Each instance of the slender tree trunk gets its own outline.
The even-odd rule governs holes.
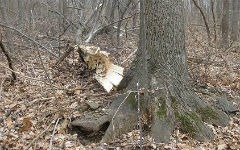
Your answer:
[[[22,0],[18,0],[18,24],[20,31],[22,29],[23,25],[23,5],[21,4],[23,4]]]
[[[65,18],[67,15],[67,1],[65,0],[59,0],[58,10]],[[63,26],[63,32],[65,30],[67,22],[61,17],[59,17],[59,23],[62,28]]]
[[[216,14],[217,18],[216,16],[217,20],[217,23],[221,23],[222,10],[222,6],[223,2],[222,1],[224,0],[217,0],[216,3]]]
[[[232,21],[231,19],[232,23],[232,27],[231,38],[232,41],[237,41],[238,35],[238,28],[239,30],[238,25],[238,19],[239,21],[238,15],[239,17],[238,12],[239,14],[238,7],[238,2],[239,4],[238,0],[232,0],[232,8],[233,12],[232,10],[233,15],[232,16]]]
[[[139,9],[138,5],[139,7],[138,2],[137,0],[136,0],[132,0],[132,3],[134,12],[137,12]],[[137,24],[138,15],[134,15],[133,18],[132,28],[135,28]]]
[[[214,43],[217,39],[217,35],[216,26],[216,20],[214,8],[215,8],[215,0],[211,0],[211,10],[213,18],[214,30]]]
[[[6,4],[4,0],[0,0],[0,9],[2,21],[6,24],[4,25],[8,25],[9,19],[6,9]],[[11,31],[7,29],[6,32],[5,32],[8,44],[8,47],[10,51],[10,53],[14,53],[14,47],[12,39]]]
[[[229,12],[229,0],[223,0],[223,10],[222,25],[222,40],[221,47],[228,47],[229,43],[229,15],[230,17]]]

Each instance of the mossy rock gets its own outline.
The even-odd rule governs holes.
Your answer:
[[[90,107],[86,104],[81,104],[78,108],[78,112],[81,113],[82,113],[88,110],[89,108]]]
[[[157,114],[160,120],[162,120],[166,117],[167,113],[167,109],[166,100],[164,98],[160,97],[158,100],[159,107],[158,108]]]
[[[203,123],[196,113],[185,113],[181,115],[178,115],[176,116],[178,119],[180,123],[180,128],[181,128],[183,132],[188,133],[192,136],[195,136],[197,131],[198,131],[199,127],[203,125]]]
[[[135,97],[137,94],[136,92],[132,92],[128,95],[127,99],[130,104],[131,105],[133,109],[137,110],[138,106],[138,104]]]
[[[215,119],[213,120],[218,119],[219,119],[219,115],[218,114],[212,107],[208,106],[204,107],[202,107],[197,109],[197,111],[201,116],[204,122],[205,121],[209,121]]]
[[[88,105],[90,109],[95,110],[98,108],[99,108],[100,105],[94,102],[87,102],[86,104]]]

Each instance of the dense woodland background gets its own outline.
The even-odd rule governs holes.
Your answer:
[[[82,44],[88,43],[98,46],[103,50],[109,53],[112,61],[128,70],[138,48],[140,21],[139,22],[140,5],[138,0],[0,0],[0,124],[0,149],[94,149],[107,148],[132,149],[138,147],[138,129],[131,132],[111,143],[105,144],[99,144],[102,133],[91,135],[80,133],[69,127],[70,120],[80,117],[86,113],[102,112],[118,93],[117,89],[107,93],[93,78],[92,73],[80,59],[77,52],[73,52],[59,64],[55,65],[59,58],[68,49],[69,45]],[[240,105],[240,46],[239,42],[240,12],[240,0],[183,0],[185,8],[185,22],[186,46],[188,54],[188,68],[194,90],[199,96],[211,101],[217,98],[226,98],[234,107],[239,109]],[[214,131],[216,138],[212,141],[202,143],[192,139],[187,135],[176,130],[171,138],[171,142],[167,144],[156,144],[147,134],[144,139],[144,146],[150,148],[163,147],[167,149],[175,148],[182,149],[240,149],[240,113],[231,116],[229,126],[225,127],[211,126]]]

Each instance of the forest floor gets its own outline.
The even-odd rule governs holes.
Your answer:
[[[109,106],[114,98],[118,93],[115,91],[108,93],[94,79],[91,71],[87,70],[86,65],[79,60],[77,52],[75,52],[68,57],[57,67],[53,67],[56,59],[43,52],[38,53],[38,48],[16,37],[14,43],[18,54],[14,59],[14,68],[18,78],[14,85],[10,85],[9,77],[11,73],[7,68],[7,62],[4,56],[0,55],[0,124],[0,149],[18,150],[23,149],[40,150],[52,148],[53,149],[71,149],[75,150],[94,149],[138,149],[139,133],[138,129],[123,135],[121,138],[109,143],[99,143],[102,133],[95,135],[77,134],[76,130],[72,129],[69,124],[73,119],[83,117],[85,114],[104,111],[105,107]],[[240,43],[234,43],[229,47],[224,49],[216,48],[215,44],[208,44],[203,37],[201,32],[194,29],[189,29],[187,33],[187,40],[186,45],[188,53],[189,70],[194,91],[201,97],[210,102],[214,101],[218,97],[227,97],[230,102],[238,109],[240,108]],[[153,139],[147,134],[144,138],[144,149],[155,149],[159,148],[168,149],[190,149],[195,150],[213,149],[221,150],[228,149],[235,150],[240,149],[240,113],[230,116],[229,126],[223,127],[209,125],[213,130],[215,136],[214,140],[206,142],[200,142],[193,139],[188,135],[176,129],[171,138],[170,142],[166,144],[160,143],[155,143]],[[128,37],[121,41],[120,47],[116,47],[113,40],[104,34],[95,39],[93,43],[100,46],[102,50],[109,52],[111,60],[115,63],[124,67],[128,68],[134,57],[132,54],[137,48],[137,37]],[[44,44],[50,41],[49,37],[40,36],[35,39]],[[86,107],[88,102],[91,102],[99,108],[93,109]],[[63,46],[62,51],[66,50]],[[61,113],[58,112],[60,108]]]

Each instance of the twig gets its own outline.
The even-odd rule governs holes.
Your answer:
[[[53,10],[47,10],[49,11],[57,14],[65,20],[68,24],[72,24],[73,27],[77,29],[78,29],[80,28],[76,26],[78,25],[76,25],[71,21],[69,20],[63,15],[57,11]]]
[[[18,33],[22,36],[29,40],[30,41],[31,41],[36,45],[40,47],[52,55],[52,56],[57,57],[59,57],[57,55],[47,48],[38,42],[29,37],[18,30],[12,27],[6,25],[0,22],[0,26],[2,26],[2,27],[10,29]]]
[[[141,104],[140,100],[139,85],[139,81],[137,84],[137,94],[136,99],[138,103],[138,120],[139,128],[140,132],[139,130],[140,137],[139,146],[140,146],[140,150],[142,150],[143,147],[142,146],[143,141],[142,140],[142,128],[141,119],[142,121],[141,116]]]
[[[120,104],[117,109],[112,118],[112,120],[113,132],[115,129],[114,124],[113,120],[114,122],[115,117],[118,112],[120,108],[123,104],[124,102],[125,104],[125,102],[129,96],[132,92],[137,92],[135,91],[129,91],[129,93],[128,94]]]
[[[55,64],[55,66],[57,66],[70,54],[74,49],[74,47],[72,46],[68,46],[70,45],[66,46],[69,47],[67,49],[61,57],[59,58]]]
[[[129,58],[137,52],[137,49],[135,50],[123,61],[120,63],[122,64],[129,60]]]
[[[44,98],[36,99],[28,103],[30,105],[31,105],[38,101],[45,101],[50,100],[56,98],[54,97],[50,97],[48,98]]]
[[[136,15],[140,13],[138,12],[135,13],[131,15],[118,20],[107,25],[101,28],[102,29],[103,29],[114,24],[127,19],[131,18]]]
[[[62,109],[62,106],[58,103],[57,98],[56,92],[54,88],[51,80],[46,68],[45,67],[42,59],[39,51],[38,50],[38,55],[39,59],[44,71],[47,78],[49,82],[49,84],[51,88],[55,98],[55,102],[54,100],[55,104],[55,106],[59,107],[58,108],[58,111],[59,109],[61,114],[62,110],[61,112]]]
[[[73,7],[69,6],[66,8],[70,8],[79,10],[83,10],[83,8]]]
[[[58,118],[55,124],[54,129],[51,136],[49,150],[53,149],[52,148],[53,138],[57,127],[58,123],[60,119],[61,118]]]
[[[92,40],[96,35],[97,34],[106,28],[114,24],[122,21],[132,17],[135,15],[139,14],[139,12],[136,13],[130,16],[123,18],[111,23],[104,26],[101,26],[95,30],[91,31],[91,33],[89,33],[88,37],[85,41],[87,44],[90,40],[91,42],[91,38]],[[125,32],[124,29],[123,31]]]
[[[47,130],[48,132],[48,130],[51,126],[53,122],[51,122],[46,128],[46,129],[39,134],[38,135],[37,137],[32,140],[24,150],[28,150],[31,146],[31,145],[37,141]]]
[[[31,78],[33,77],[26,76],[19,72],[13,70],[8,67],[7,67],[0,62],[0,66],[1,66],[12,72],[14,72],[20,76],[25,78],[28,79],[42,82],[47,84],[51,84],[47,82],[36,78]],[[55,86],[55,88],[59,88],[60,87]]]
[[[2,91],[3,85],[5,81],[5,78],[2,77],[2,79],[0,79],[1,83],[0,90],[0,103],[2,99]]]

